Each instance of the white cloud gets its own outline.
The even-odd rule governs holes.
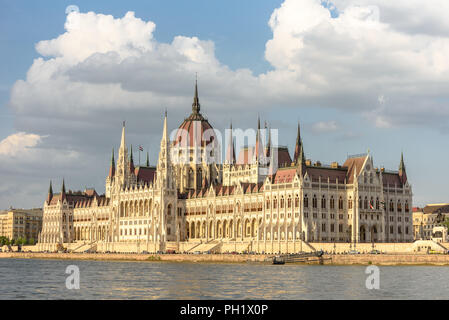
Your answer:
[[[0,156],[9,156],[14,157],[19,154],[23,154],[29,152],[29,148],[37,145],[41,141],[42,137],[38,135],[34,134],[28,134],[24,132],[20,132],[11,135],[0,141]]]
[[[274,36],[266,42],[265,57],[274,69],[256,76],[248,69],[232,70],[216,58],[214,41],[178,35],[169,43],[158,42],[154,37],[155,23],[136,18],[132,11],[120,18],[98,13],[70,13],[69,18],[77,20],[77,24],[65,23],[66,31],[54,39],[40,41],[35,48],[41,56],[33,61],[25,79],[16,81],[11,91],[10,106],[14,114],[17,132],[30,132],[22,138],[34,152],[32,158],[43,175],[62,175],[66,167],[76,177],[74,166],[87,169],[97,182],[103,180],[100,163],[107,163],[110,148],[118,143],[121,119],[129,124],[130,140],[143,145],[151,140],[153,150],[158,145],[163,109],[168,108],[172,127],[189,114],[195,75],[198,71],[202,109],[214,123],[228,120],[237,113],[240,119],[251,118],[247,123],[254,123],[255,113],[275,107],[331,108],[373,120],[373,127],[409,126],[447,127],[449,80],[449,24],[445,14],[447,10],[438,10],[417,0],[377,1],[335,0],[334,4],[339,14],[335,17],[317,0],[285,0],[281,7],[274,10],[268,22]],[[3,157],[13,157],[12,136],[2,141]],[[337,130],[338,122],[315,123],[315,131]],[[43,156],[38,150],[45,150],[45,156],[52,161],[45,174],[45,162],[36,160]],[[446,1],[435,0],[446,9]],[[8,162],[14,168],[24,164]],[[379,103],[379,96],[388,97]],[[72,160],[62,163],[65,156]]]

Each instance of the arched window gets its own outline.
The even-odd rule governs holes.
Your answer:
[[[390,212],[393,212],[394,210],[394,205],[393,200],[390,200],[389,209]]]
[[[309,195],[305,194],[304,199],[304,207],[307,208],[308,208],[308,196]]]
[[[284,202],[284,198],[285,197],[281,196],[280,204],[280,208],[283,209],[285,204]]]
[[[270,205],[271,203],[270,198],[267,198],[266,203],[266,209],[270,209]]]
[[[273,202],[273,209],[277,209],[277,199],[278,198],[274,197]]]
[[[398,212],[402,212],[402,202],[401,204],[400,200],[398,200],[397,205],[397,210]]]
[[[352,202],[351,196],[348,200],[348,209],[352,209],[353,205],[353,200]]]
[[[343,210],[343,199],[340,195],[339,200],[339,205],[338,206],[339,210]]]
[[[313,195],[312,204],[313,208],[317,208],[317,200],[316,195]]]
[[[295,201],[295,206],[296,208],[299,207],[299,196],[300,195],[296,194]]]
[[[368,199],[369,198],[365,197],[364,202],[364,209],[368,209]]]
[[[331,196],[330,201],[330,209],[334,209],[335,207],[335,201],[333,197],[334,196]]]
[[[376,210],[379,210],[380,208],[380,204],[378,196],[376,199]]]
[[[407,199],[405,202],[405,212],[409,212],[409,205]]]
[[[292,204],[291,194],[290,196],[289,194],[287,202],[287,207],[290,208],[291,208]]]

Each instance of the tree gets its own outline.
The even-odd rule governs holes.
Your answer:
[[[447,218],[442,222],[441,221],[441,225],[446,227],[446,229],[447,227],[449,231],[449,217],[445,217]]]

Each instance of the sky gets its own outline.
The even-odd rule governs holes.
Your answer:
[[[444,0],[432,0],[424,4],[416,0],[356,0],[214,1],[201,0],[189,1],[12,1],[0,0],[0,207],[42,207],[51,179],[55,193],[59,191],[64,177],[67,189],[77,190],[92,187],[103,193],[112,149],[119,147],[122,121],[126,120],[127,143],[149,150],[152,165],[156,163],[161,135],[163,114],[167,108],[169,129],[176,129],[190,113],[196,73],[202,112],[215,129],[223,130],[232,122],[234,128],[256,128],[258,116],[279,132],[279,144],[288,146],[293,154],[297,123],[300,122],[306,157],[323,163],[344,162],[347,155],[370,152],[376,166],[396,171],[403,151],[409,181],[413,188],[415,206],[449,201],[448,139],[449,135],[449,22],[445,16],[449,3]]]

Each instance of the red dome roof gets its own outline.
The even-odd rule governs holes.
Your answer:
[[[195,92],[192,105],[192,112],[190,116],[181,124],[175,135],[173,143],[174,146],[187,147],[200,146],[205,145],[209,145],[212,141],[216,140],[216,136],[211,125],[209,123],[200,113],[200,105],[198,95],[197,82],[195,85]]]
[[[201,146],[204,144],[209,145],[212,141],[216,139],[215,133],[212,127],[207,120],[200,115],[202,119],[198,120],[191,119],[193,114],[189,118],[185,119],[177,131],[173,142],[174,146],[186,147]]]

